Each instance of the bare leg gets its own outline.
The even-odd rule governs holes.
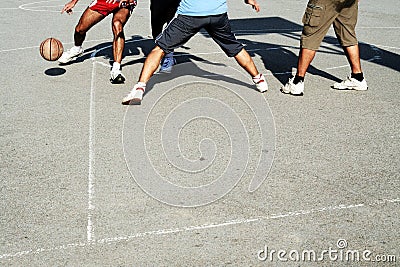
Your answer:
[[[124,33],[123,28],[130,16],[130,12],[129,9],[125,8],[120,8],[114,15],[112,21],[112,29],[114,37],[113,42],[113,52],[114,62],[121,63],[125,42],[125,37]]]
[[[74,38],[75,46],[80,46],[84,43],[83,42],[85,39],[87,31],[93,26],[102,20],[105,16],[95,11],[93,11],[88,8],[87,8],[82,15],[78,23],[75,28]]]
[[[296,75],[303,77],[304,77],[307,71],[307,70],[315,56],[316,52],[315,50],[305,49],[307,48],[301,48],[300,51],[298,60],[297,71]]]
[[[144,92],[145,92],[146,84],[154,73],[158,67],[159,63],[161,59],[166,53],[157,45],[150,53],[147,57],[142,68],[138,82],[127,96],[122,100],[122,104],[140,104],[143,98]]]
[[[248,53],[245,49],[242,49],[235,57],[236,60],[240,66],[244,69],[253,77],[257,76],[259,73],[254,63],[254,62]]]
[[[165,54],[165,52],[158,46],[156,46],[150,53],[147,57],[142,68],[142,69],[138,83],[139,82],[147,83],[157,69],[159,65],[160,60],[162,59]]]
[[[298,58],[296,75],[293,79],[289,79],[289,81],[282,87],[281,88],[281,92],[285,93],[286,94],[299,95],[299,96],[303,95],[304,89],[304,78],[311,63],[315,56],[317,50],[313,50],[301,47],[300,50]]]
[[[362,71],[361,67],[359,51],[359,46],[357,45],[353,45],[355,46],[343,47],[343,49],[350,64],[352,73],[356,74],[357,73],[361,73]]]

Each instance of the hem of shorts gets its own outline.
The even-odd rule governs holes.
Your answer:
[[[320,45],[316,47],[314,46],[310,46],[301,44],[300,47],[300,49],[306,49],[316,51],[318,51],[320,47]]]
[[[341,44],[342,47],[349,47],[354,46],[359,44],[358,41],[357,42],[351,43],[349,43]]]
[[[244,48],[243,46],[241,49],[234,53],[230,54],[225,53],[227,54],[226,55],[230,58],[237,56]]]

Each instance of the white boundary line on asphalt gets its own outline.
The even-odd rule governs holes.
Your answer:
[[[99,245],[110,245],[122,242],[128,242],[138,238],[147,237],[158,236],[189,232],[232,226],[237,226],[252,223],[269,221],[270,220],[295,217],[300,216],[339,211],[343,210],[368,208],[393,204],[400,204],[400,198],[395,198],[393,199],[388,199],[378,200],[374,202],[331,206],[300,210],[279,214],[272,214],[268,216],[263,216],[252,218],[231,220],[218,223],[212,223],[200,225],[195,225],[177,228],[162,229],[137,233],[129,235],[100,239],[96,241],[88,242],[84,243],[80,242],[61,245],[49,248],[42,248],[19,251],[20,252],[1,254],[0,259],[10,259],[18,257],[66,250],[76,248],[81,248]]]
[[[93,59],[92,66],[91,86],[90,93],[89,130],[89,138],[88,142],[89,146],[88,172],[88,203],[87,226],[87,242],[91,243],[94,239],[94,233],[93,212],[95,208],[94,201],[93,201],[95,189],[94,181],[95,177],[94,173],[95,169],[95,100],[95,85],[96,65],[96,61]]]

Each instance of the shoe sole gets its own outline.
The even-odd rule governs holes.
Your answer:
[[[267,87],[269,86],[265,86],[265,87],[263,90],[260,88],[255,87],[257,88],[255,89],[261,93],[267,92],[269,88]]]
[[[368,86],[366,89],[362,88],[354,87],[355,88],[349,87],[338,87],[332,86],[333,89],[338,90],[349,90],[362,91],[366,91],[368,90]]]
[[[300,94],[295,94],[290,92],[286,92],[282,89],[279,90],[284,94],[289,94],[293,96],[303,96],[304,95],[302,91]]]
[[[73,58],[65,62],[58,61],[59,64],[64,65],[62,64],[67,64],[77,59],[77,57]]]
[[[131,99],[126,101],[124,101],[120,104],[125,105],[141,105],[141,103],[142,99],[136,98]]]
[[[172,72],[172,68],[171,70],[161,70],[160,68],[159,73],[171,74],[170,73]]]
[[[114,79],[110,78],[110,82],[113,84],[123,84],[125,82],[125,78],[120,74]]]
[[[58,60],[59,63],[62,64],[66,64],[71,62],[75,60],[82,55],[83,55],[83,52],[81,53],[80,54],[70,58],[68,61],[64,62],[62,62]]]
[[[135,98],[131,100],[130,103],[132,105],[140,105],[142,100],[143,99]]]

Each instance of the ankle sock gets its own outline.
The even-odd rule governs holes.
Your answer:
[[[137,85],[137,86],[141,88],[146,89],[146,83],[142,82],[138,82]]]
[[[293,82],[294,84],[298,84],[300,82],[304,82],[304,77],[296,75],[295,76]]]
[[[361,82],[364,78],[362,71],[361,73],[351,73],[351,78],[353,78]]]
[[[112,69],[116,70],[120,70],[120,63],[116,62],[114,62],[112,68]]]
[[[73,46],[71,49],[71,50],[76,51],[78,51],[82,49],[82,46]]]
[[[259,74],[253,77],[252,76],[252,80],[256,83],[257,83],[261,80],[264,80],[262,75],[260,72]]]

